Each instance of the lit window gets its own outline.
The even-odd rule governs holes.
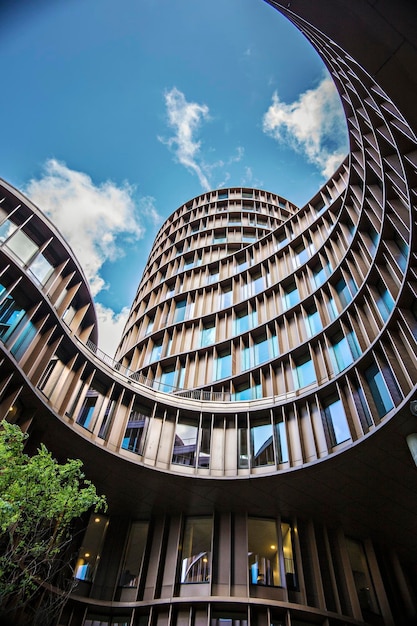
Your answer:
[[[277,586],[281,585],[281,581],[278,556],[278,538],[276,520],[264,519],[248,518],[248,558],[249,576],[250,584],[254,585]]]
[[[80,580],[93,581],[95,576],[98,565],[100,561],[101,552],[108,523],[108,518],[100,514],[92,514],[89,521],[79,553],[75,568],[74,577]]]

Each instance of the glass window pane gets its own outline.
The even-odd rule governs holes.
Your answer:
[[[256,424],[251,427],[251,442],[252,466],[254,467],[275,464],[273,440],[273,431],[271,423],[264,423],[262,424]]]
[[[176,426],[174,446],[172,458],[172,463],[177,464],[195,466],[198,429],[196,425],[180,419]]]
[[[380,613],[367,561],[363,546],[360,542],[346,537],[347,548],[359,602],[361,609],[379,614]]]
[[[9,239],[7,243],[7,247],[13,251],[16,255],[25,265],[38,249],[38,247],[23,231],[19,230]]]
[[[44,284],[52,273],[54,268],[45,257],[41,252],[37,256],[30,266],[30,270],[40,283]]]
[[[133,452],[137,454],[143,454],[143,448],[148,421],[147,410],[137,406],[131,411],[122,443],[122,448]]]
[[[308,354],[304,356],[295,361],[295,368],[293,372],[294,385],[296,389],[301,388],[307,386],[316,382],[316,375],[314,366],[313,362],[310,358]]]
[[[331,445],[336,445],[350,439],[350,432],[343,405],[341,399],[336,399],[328,402],[328,403],[324,408],[325,421],[330,440]]]
[[[199,518],[191,517],[186,519],[182,545],[180,583],[209,583],[211,576],[211,556],[212,534],[212,517],[207,517]]]
[[[120,575],[119,586],[124,587],[137,587],[143,556],[145,551],[149,522],[133,522],[130,530],[128,542]]]
[[[75,569],[74,577],[81,580],[93,581],[100,559],[102,547],[108,524],[108,518],[100,514],[93,514],[90,518],[78,556]]]
[[[365,371],[365,376],[377,409],[379,417],[382,417],[388,413],[394,406],[393,402],[385,381],[379,368],[374,364]]]
[[[286,581],[286,585],[288,589],[293,590],[297,589],[297,582],[293,549],[292,532],[292,528],[290,524],[286,523],[282,523],[281,528],[283,547],[284,566]]]
[[[248,518],[248,556],[249,578],[250,584],[255,585],[277,586],[281,584],[278,561],[278,541],[276,520]]]

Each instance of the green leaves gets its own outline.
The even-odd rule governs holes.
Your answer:
[[[57,556],[71,540],[72,521],[90,509],[97,511],[107,509],[105,497],[97,494],[95,486],[84,477],[81,460],[69,460],[64,464],[59,464],[43,444],[35,455],[30,457],[24,453],[24,446],[27,436],[15,425],[3,421],[0,426],[0,550],[0,606],[15,609],[28,603],[39,590],[40,582],[56,584],[57,566]]]

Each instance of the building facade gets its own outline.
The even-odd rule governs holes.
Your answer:
[[[293,20],[319,50],[338,87],[346,113],[350,142],[350,156],[311,200],[301,209],[273,192],[236,187],[212,191],[184,203],[167,220],[158,233],[114,360],[97,350],[97,326],[93,302],[83,272],[65,241],[35,205],[5,182],[1,182],[0,227],[0,414],[29,433],[28,452],[44,442],[58,458],[81,457],[87,476],[108,496],[109,512],[88,518],[70,564],[79,585],[57,620],[61,626],[289,626],[412,625],[417,619],[416,467],[409,449],[417,437],[416,419],[410,410],[417,383],[416,227],[415,220],[417,142],[413,129],[395,105],[395,95],[380,88],[362,58],[360,65],[318,29],[302,17],[310,5],[300,0],[285,8],[270,2]],[[334,35],[330,13],[317,10],[317,25]],[[357,15],[346,7],[351,33]]]

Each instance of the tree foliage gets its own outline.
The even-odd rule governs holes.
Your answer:
[[[33,457],[23,453],[26,436],[18,426],[2,421],[0,432],[0,610],[3,614],[12,613],[36,605],[46,586],[60,584],[61,592],[49,606],[51,613],[53,604],[55,610],[65,599],[65,593],[72,590],[72,577],[68,576],[63,581],[64,564],[61,558],[72,540],[72,522],[90,509],[97,511],[106,509],[105,497],[97,494],[95,486],[84,477],[81,460],[69,460],[64,464],[59,464],[43,444]],[[48,616],[44,614],[42,624],[49,623]],[[37,614],[41,614],[41,607],[38,603]],[[34,625],[37,621],[34,617],[30,623]]]

